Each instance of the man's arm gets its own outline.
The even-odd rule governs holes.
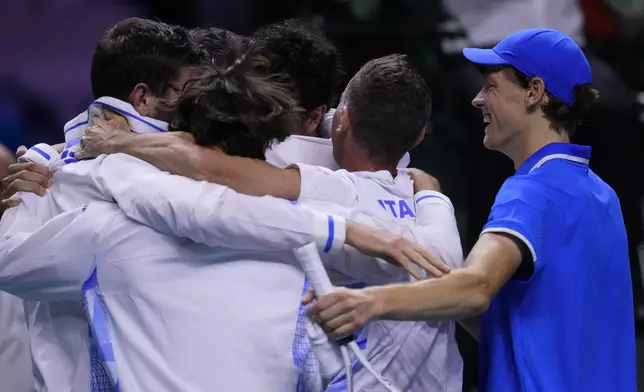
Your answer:
[[[422,282],[371,287],[362,290],[336,289],[329,295],[323,296],[308,309],[311,317],[322,325],[329,334],[338,337],[345,336],[360,328],[373,319],[387,319],[411,321],[458,319],[480,315],[486,310],[495,294],[511,277],[521,263],[521,252],[514,240],[503,234],[483,234],[466,260],[465,268],[457,269],[439,279],[426,280]]]
[[[83,283],[89,276],[94,265],[95,236],[101,228],[105,226],[113,214],[115,206],[110,203],[93,203],[86,207],[81,207],[56,216],[32,233],[19,232],[9,237],[4,237],[0,242],[0,289],[25,299],[36,300],[68,300],[77,299]]]
[[[196,146],[191,140],[191,136],[185,133],[179,132],[160,134],[134,134],[128,131],[118,130],[116,122],[97,119],[94,126],[89,128],[83,138],[84,149],[76,157],[95,156],[102,154],[124,153],[138,158],[151,164],[164,171],[198,180],[211,182],[227,186],[238,192],[250,195],[260,196],[269,195],[290,200],[298,200],[300,181],[298,169],[281,169],[260,160],[229,156],[218,150]]]
[[[442,258],[450,268],[459,268],[463,266],[463,252],[453,206],[449,198],[442,193],[430,190],[416,192],[414,199],[416,210],[415,226],[410,229],[416,241],[426,247],[432,253]]]
[[[390,319],[426,320],[458,319],[482,314],[486,310],[492,299],[500,289],[512,276],[521,264],[522,256],[520,248],[512,238],[502,234],[487,233],[480,237],[465,262],[465,268],[458,269],[440,279],[416,283],[404,286],[400,285],[385,287],[373,293],[377,310],[377,317]]]
[[[202,181],[198,181],[161,171],[146,163],[125,154],[115,154],[107,157],[92,175],[101,192],[112,197],[128,217],[164,233],[185,238],[211,246],[223,246],[240,249],[255,250],[277,250],[292,249],[314,241],[320,250],[326,252],[336,251],[344,245],[347,228],[345,219],[339,216],[320,212],[304,206],[294,205],[288,201],[267,196],[259,197],[240,194],[227,187]],[[127,171],[119,170],[125,166]]]
[[[240,194],[224,186],[194,180],[160,171],[152,166],[128,155],[116,154],[106,158],[94,175],[94,180],[103,194],[113,197],[128,217],[164,233],[185,238],[208,245],[261,251],[292,249],[314,241],[322,253],[336,253],[347,243],[372,256],[386,257],[403,265],[410,262],[429,269],[427,255],[425,250],[397,236],[347,221],[339,215],[328,214],[300,205],[294,205],[288,201],[267,196],[257,197]],[[127,171],[117,169],[126,165]]]
[[[416,217],[415,226],[409,227],[375,220],[363,214],[350,217],[356,222],[388,231],[408,239],[427,250],[427,257],[435,259],[434,264],[445,264],[446,269],[436,269],[430,277],[439,277],[450,268],[460,268],[463,263],[462,249],[451,202],[447,197],[437,192],[428,190],[419,192],[415,195],[416,207]],[[395,265],[359,252],[352,248],[348,247],[342,254],[328,256],[323,259],[330,270],[338,272],[342,275],[370,285],[386,284],[409,281],[410,277],[407,271]],[[338,285],[346,284],[340,277],[335,277],[334,283]]]
[[[529,277],[533,270],[541,267],[544,262],[538,258],[539,242],[543,227],[543,216],[549,200],[537,184],[532,183],[529,179],[514,178],[507,181],[499,193],[483,232],[466,261],[465,268],[455,270],[442,278],[412,284],[373,288],[357,291],[341,289],[323,297],[311,307],[311,314],[330,332],[343,336],[360,327],[371,318],[386,318],[410,320],[436,320],[465,318],[483,313],[502,286],[513,277],[523,279]]]
[[[412,230],[417,241],[425,246],[435,254],[439,255],[452,268],[459,268],[463,266],[463,253],[453,205],[448,197],[441,192],[440,184],[436,178],[418,169],[413,168],[405,170],[414,184],[414,201],[416,208],[415,226]]]
[[[344,207],[349,213],[344,215],[355,221],[376,228],[389,231],[415,243],[426,252],[426,257],[434,259],[432,265],[440,265],[444,268],[434,270],[429,276],[438,277],[448,271],[443,260],[449,260],[448,265],[459,268],[462,264],[462,251],[452,205],[448,198],[438,192],[440,186],[436,180],[428,174],[412,169],[416,175],[413,179],[414,187],[418,192],[415,197],[416,203],[416,217],[414,226],[408,227],[389,220],[381,221],[351,208],[362,197],[368,199],[374,197],[369,194],[359,195],[356,183],[356,175],[343,170],[335,171],[320,167],[300,164],[301,186],[300,201],[305,202],[317,202],[328,201]],[[411,276],[397,265],[392,265],[382,260],[348,249],[345,253],[326,258],[328,271],[340,273],[329,275],[335,283],[341,285],[357,281],[371,285],[409,281]],[[412,275],[418,279],[422,279],[422,270]],[[329,205],[322,210],[333,209],[334,205]],[[410,270],[414,267],[409,265],[405,270]]]
[[[416,240],[426,246],[432,253],[440,256],[450,268],[461,268],[463,264],[463,254],[453,206],[448,198],[441,193],[430,191],[417,192],[414,198],[416,205],[416,223],[417,227],[413,228]],[[480,333],[480,315],[460,319],[458,322],[472,337],[478,341]]]
[[[388,250],[384,249],[379,253],[372,252],[368,253],[361,252],[362,246],[354,247],[345,245],[343,251],[336,254],[322,255],[322,260],[329,273],[332,283],[336,285],[344,285],[357,282],[373,285],[391,284],[397,282],[408,282],[412,277],[418,280],[422,280],[426,277],[439,277],[450,270],[441,259],[435,256],[416,241],[414,236],[408,227],[377,222],[364,214],[359,216],[352,216],[350,221],[365,225],[369,230],[387,232],[394,238],[398,238],[414,246],[415,252],[422,252],[422,257],[417,259],[410,253],[399,254],[394,263],[381,259],[381,255],[387,252],[394,252],[393,248]],[[347,243],[354,244],[352,237],[348,231]],[[391,242],[394,247],[398,246],[395,240]],[[422,264],[415,260],[420,260]]]

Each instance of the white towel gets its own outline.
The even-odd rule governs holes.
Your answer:
[[[108,108],[125,117],[129,124],[132,131],[138,133],[163,132],[167,132],[168,128],[168,124],[162,121],[138,115],[134,108],[130,104],[112,97],[102,97],[91,103],[86,112],[81,113],[75,118],[67,123],[64,128],[65,138],[65,149],[59,158],[65,163],[75,162],[74,154],[80,150],[79,143],[87,128],[92,125],[93,117],[98,117],[103,118],[103,112],[104,108]]]
[[[147,117],[140,116],[130,104],[112,97],[101,97],[90,104],[87,110],[83,112],[64,125],[65,149],[60,155],[53,147],[43,143],[38,144],[30,148],[19,160],[22,162],[35,162],[48,167],[54,171],[62,165],[69,163],[76,162],[74,154],[80,150],[79,143],[87,128],[92,125],[94,117],[104,118],[103,113],[104,108],[108,108],[126,118],[132,131],[138,133],[163,132],[167,132],[169,125],[165,122]]]

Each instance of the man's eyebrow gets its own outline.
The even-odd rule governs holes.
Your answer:
[[[493,70],[488,70],[484,75],[484,76],[488,82],[489,81],[497,82],[499,78],[499,70],[491,69]]]

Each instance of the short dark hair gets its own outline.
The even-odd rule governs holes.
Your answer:
[[[267,74],[270,66],[266,58],[258,54],[255,49],[250,49],[226,69],[212,67],[203,70],[203,74],[187,83],[182,93],[174,104],[177,114],[169,129],[174,130],[186,130],[194,135],[197,145],[219,148],[227,154],[265,160],[265,152],[273,143],[283,141],[298,129],[304,116],[304,110],[299,107],[288,86],[276,82],[280,77]]]
[[[362,67],[350,82],[345,93],[346,104],[349,109],[349,117],[352,133],[357,140],[377,162],[385,164],[395,164],[412,148],[428,124],[431,114],[431,97],[429,88],[423,78],[411,65],[405,55],[396,54],[370,60]]]
[[[243,53],[246,48],[247,41],[246,37],[230,31],[214,27],[212,28],[197,28],[190,30],[190,36],[196,48],[204,58],[207,63],[217,66],[224,67],[228,65]]]
[[[548,101],[542,105],[541,109],[545,117],[550,123],[551,128],[560,134],[564,131],[571,139],[575,133],[585,122],[591,109],[595,106],[599,98],[599,91],[590,84],[575,85],[574,94],[574,100],[572,104],[568,104],[547,91]],[[523,88],[528,88],[532,79],[514,67],[503,67],[510,69],[514,80],[517,84]]]
[[[252,37],[259,41],[264,41],[267,56],[271,63],[273,73],[279,73],[288,75],[292,82],[293,86],[302,107],[310,111],[324,104],[329,109],[335,100],[335,95],[342,79],[339,54],[336,48],[328,39],[321,30],[311,24],[298,20],[287,20],[258,29]]]
[[[107,31],[98,43],[93,58],[91,70],[91,83],[94,97],[111,96],[126,101],[130,93],[138,83],[146,83],[155,95],[163,97],[170,85],[177,77],[181,67],[200,63],[202,60],[192,44],[187,29],[155,21],[138,18],[128,18]]]

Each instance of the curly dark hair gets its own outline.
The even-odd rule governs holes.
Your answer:
[[[220,148],[226,154],[265,160],[265,152],[273,143],[285,140],[289,135],[297,130],[304,116],[304,110],[300,108],[287,85],[277,82],[284,79],[278,75],[269,75],[270,64],[267,59],[261,55],[253,48],[234,61],[232,65],[224,69],[212,67],[202,70],[202,75],[188,82],[182,93],[172,105],[176,108],[177,114],[169,129],[174,130],[186,130],[194,135],[197,145]]]
[[[91,69],[91,84],[94,97],[111,96],[126,101],[130,93],[137,84],[145,82],[156,96],[163,97],[173,81],[177,79],[180,68],[184,66],[195,65],[203,62],[203,58],[196,50],[190,39],[188,30],[182,27],[170,25],[160,22],[138,18],[128,18],[109,29],[99,41],[94,52]]]
[[[194,44],[205,60],[209,64],[221,67],[225,67],[232,62],[243,53],[246,48],[247,38],[231,31],[214,27],[212,28],[197,28],[190,30],[190,36]]]
[[[266,50],[265,54],[270,60],[272,73],[279,73],[288,75],[293,83],[294,90],[301,104],[308,112],[324,105],[329,109],[335,100],[335,95],[342,79],[342,73],[340,63],[340,57],[336,47],[330,42],[320,29],[311,24],[298,20],[287,20],[258,29],[251,37],[258,41],[262,41]]]
[[[574,91],[574,99],[572,104],[568,104],[547,91],[548,101],[541,106],[545,118],[550,122],[550,128],[560,134],[564,132],[572,139],[577,130],[581,128],[587,120],[590,111],[597,103],[599,99],[599,91],[590,84],[584,84],[575,86]],[[513,71],[511,74],[515,82],[524,89],[528,88],[532,79],[515,68],[506,66],[502,68],[508,68]]]
[[[431,114],[431,97],[429,88],[423,78],[412,66],[405,55],[395,54],[371,60],[366,63],[350,81],[345,92],[346,104],[349,110],[349,119],[352,132],[355,138],[377,163],[385,165],[396,165],[404,154],[413,148],[418,139],[425,130],[429,122]]]

